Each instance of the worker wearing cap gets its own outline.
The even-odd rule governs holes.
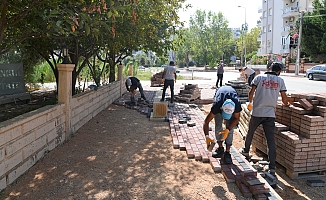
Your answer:
[[[249,93],[249,99],[248,110],[252,112],[249,124],[248,132],[246,136],[245,144],[244,148],[239,151],[246,157],[250,157],[249,151],[254,134],[257,127],[262,124],[264,131],[268,147],[269,169],[270,173],[275,176],[276,154],[276,146],[274,137],[275,121],[275,111],[278,100],[279,94],[281,95],[283,105],[288,106],[289,104],[286,93],[287,90],[285,84],[284,80],[279,76],[281,72],[283,67],[282,63],[275,62],[271,65],[273,70],[270,72],[265,72],[264,74],[256,76],[252,82],[252,87]]]
[[[135,99],[134,97],[136,93],[136,89],[138,88],[141,95],[141,99],[142,97],[145,101],[146,100],[143,90],[142,86],[139,79],[135,77],[128,77],[126,80],[125,84],[126,86],[127,91],[130,92],[131,97],[130,95],[131,103],[134,104],[135,104]]]
[[[241,104],[238,98],[237,92],[230,86],[222,86],[216,91],[213,105],[212,105],[210,113],[206,116],[203,127],[203,130],[206,137],[206,143],[209,144],[211,140],[209,137],[209,123],[214,117],[215,121],[215,136],[217,141],[218,147],[212,154],[212,157],[217,158],[222,158],[224,154],[224,164],[231,164],[232,160],[230,152],[230,148],[232,145],[234,128],[238,123],[240,119],[240,112],[242,111]],[[225,145],[226,147],[224,152],[223,141],[225,141]],[[223,120],[225,123],[225,127],[223,127]]]

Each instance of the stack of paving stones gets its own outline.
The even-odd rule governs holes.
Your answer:
[[[240,120],[238,125],[238,129],[243,138],[244,140],[248,131],[248,127],[251,116],[251,110],[250,112],[247,108],[248,102],[244,104],[241,104],[242,110],[240,117]]]
[[[224,84],[233,87],[236,91],[238,95],[238,97],[241,103],[249,102],[248,101],[248,95],[251,88],[250,87],[246,82],[239,80],[231,80]]]
[[[163,75],[163,71],[161,72],[159,72],[153,75],[152,76],[150,80],[151,82],[151,87],[160,86],[164,85],[163,84],[163,78],[162,80]]]
[[[291,105],[288,107],[282,106],[281,102],[279,102],[276,109],[275,136],[277,155],[276,161],[286,169],[286,173],[290,178],[294,179],[302,177],[324,175],[326,174],[326,93],[321,94],[291,94],[289,98]],[[255,132],[252,144],[255,150],[259,150],[267,155],[267,145],[262,126],[259,126]]]
[[[199,89],[197,84],[188,84],[184,86],[184,89],[181,89],[178,95],[175,95],[175,99],[178,101],[183,101],[187,103],[190,103],[190,101],[195,101],[193,100],[200,99],[201,97],[201,93],[200,89]]]
[[[279,199],[279,197],[263,177],[257,175],[257,171],[253,169],[247,160],[241,155],[238,152],[235,148],[231,147],[231,152],[233,163],[228,165],[223,163],[223,159],[212,157],[212,153],[207,150],[205,137],[202,130],[203,122],[205,117],[195,104],[176,103],[174,107],[169,107],[169,111],[168,113],[172,139],[174,149],[180,149],[180,151],[184,151],[189,159],[194,159],[201,162],[210,164],[214,172],[222,173],[226,181],[230,183],[236,183],[244,197],[253,197],[257,199]],[[215,138],[214,130],[211,128],[209,133],[211,138]],[[249,178],[257,180],[255,181],[248,181]],[[213,151],[215,151],[217,147],[215,144]],[[211,123],[210,128],[213,127]]]
[[[174,149],[180,149],[180,151],[184,151],[188,159],[195,159],[196,161],[200,161],[204,163],[209,163],[215,173],[222,173],[227,183],[236,183],[244,197],[253,197],[257,199],[281,199],[277,194],[261,176],[257,176],[257,171],[253,169],[249,162],[241,155],[238,152],[234,147],[231,147],[231,152],[233,163],[228,165],[222,162],[224,161],[219,158],[213,158],[212,153],[207,150],[206,145],[206,141],[202,130],[203,122],[205,117],[196,104],[190,103],[192,104],[180,103],[176,102],[174,107],[169,107],[168,114],[171,135]],[[152,105],[156,92],[147,90],[144,91],[146,99],[151,100],[146,105],[138,102],[136,106],[129,106],[130,100],[130,96],[128,92],[124,93],[121,97],[114,102],[114,104],[137,110],[141,113],[148,114],[146,112]],[[214,127],[211,123],[211,128],[209,133],[211,138],[215,140]],[[252,181],[248,183],[247,176],[258,181]],[[135,98],[140,99],[140,94],[137,93]],[[215,144],[213,151],[215,151],[217,147]]]
[[[145,115],[149,116],[150,112],[152,111],[153,105],[152,99],[154,98],[156,92],[154,91],[144,91],[144,94],[147,100],[147,101],[142,100],[139,91],[135,96],[136,103],[135,105],[131,105],[130,95],[129,92],[127,92],[123,93],[121,97],[113,102],[113,104],[124,106],[127,108],[136,110]]]

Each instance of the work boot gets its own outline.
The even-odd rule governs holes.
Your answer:
[[[230,152],[225,152],[224,155],[224,163],[227,164],[232,164],[233,163],[232,160]]]
[[[249,153],[249,150],[248,152],[246,151],[242,148],[240,150],[239,148],[239,153],[246,157],[246,159],[248,159],[253,156]]]
[[[213,152],[212,153],[212,157],[217,158],[222,158],[222,157],[224,153],[224,147],[219,147]]]

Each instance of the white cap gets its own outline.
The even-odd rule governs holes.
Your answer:
[[[225,119],[229,120],[231,117],[235,109],[235,103],[230,99],[228,99],[223,103],[222,108],[222,117]]]

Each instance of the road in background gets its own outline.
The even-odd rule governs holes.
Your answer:
[[[326,81],[310,80],[303,75],[305,74],[300,74],[297,76],[294,75],[294,73],[281,73],[281,77],[285,80],[285,83],[289,93],[326,93]],[[216,73],[217,72],[213,70],[209,72],[201,70],[192,70],[180,69],[180,73],[176,74],[179,76],[182,76],[186,79],[182,80],[177,80],[177,85],[188,84],[197,84],[201,86],[201,88],[211,88],[215,86],[217,77]],[[240,77],[238,70],[230,70],[226,69],[224,75],[223,84],[231,80],[237,80],[238,77]],[[44,83],[43,88],[51,89],[55,89],[55,83]],[[153,74],[163,70],[163,68],[150,69]],[[150,81],[140,81],[145,86],[150,86]],[[86,87],[92,84],[95,84],[92,82],[86,83]],[[195,80],[190,80],[193,78]]]

